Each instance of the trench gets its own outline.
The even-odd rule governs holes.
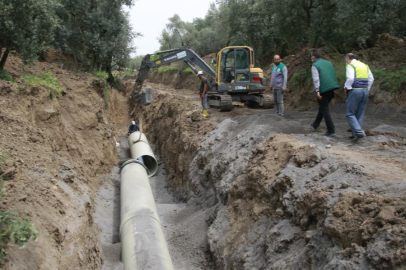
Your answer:
[[[366,119],[365,126],[378,133],[357,146],[347,139],[347,125],[341,103],[331,108],[338,132],[338,138],[328,138],[321,135],[324,130],[312,131],[309,124],[314,118],[316,111],[309,112],[289,111],[282,119],[269,110],[247,113],[243,115],[226,117],[216,123],[216,128],[205,136],[194,155],[188,156],[190,164],[183,176],[189,175],[187,181],[171,179],[183,191],[180,183],[198,188],[198,195],[193,189],[186,190],[192,195],[186,203],[178,201],[168,189],[168,173],[164,161],[175,158],[172,170],[181,161],[173,156],[175,150],[184,148],[172,146],[175,142],[168,130],[179,135],[178,130],[174,131],[170,127],[179,120],[179,111],[167,109],[170,113],[165,114],[165,101],[163,105],[157,106],[151,114],[155,116],[149,120],[156,128],[151,125],[149,131],[156,148],[155,155],[159,163],[158,173],[150,181],[157,209],[174,267],[181,270],[216,269],[269,269],[270,262],[277,269],[320,269],[346,265],[347,261],[334,254],[338,248],[322,231],[325,225],[315,224],[326,217],[323,213],[339,200],[342,192],[361,194],[370,193],[402,196],[405,186],[401,181],[393,182],[392,186],[382,185],[383,180],[371,180],[374,170],[368,168],[379,164],[366,162],[361,166],[355,161],[348,161],[348,155],[355,155],[359,151],[375,153],[382,152],[380,145],[395,140],[401,141],[400,137],[388,137],[380,134],[380,130],[392,128],[399,134],[406,129],[398,126],[404,116],[403,111],[398,118],[388,119],[388,108],[370,107],[370,117]],[[120,182],[119,167],[113,167],[109,179],[100,190],[96,202],[95,222],[101,227],[100,238],[103,247],[104,269],[124,270],[120,257],[121,247],[119,238],[120,208]],[[281,163],[277,167],[264,170],[253,185],[238,177],[257,167],[249,163],[254,151],[259,156],[252,160],[264,168],[278,158],[280,152],[300,161]],[[306,202],[312,193],[316,199],[327,193],[329,198],[314,214],[306,216],[314,207],[305,203],[300,211],[295,205],[300,200]],[[120,159],[130,158],[126,137],[120,137],[117,152]],[[283,203],[271,200],[279,196],[274,192],[278,187],[280,192],[297,194],[298,198],[281,196]],[[405,156],[395,149],[386,153],[389,159],[400,158],[404,160]],[[348,170],[349,166],[362,168],[363,173],[358,175]],[[320,265],[309,268],[307,264],[320,259]],[[319,258],[337,256],[332,262]],[[366,264],[363,260],[353,259],[356,263]],[[292,182],[292,186],[285,184],[285,178]],[[313,159],[321,156],[320,160],[312,164]],[[276,176],[272,176],[271,169],[277,170]],[[276,210],[271,204],[275,202],[279,203]],[[324,252],[313,253],[314,247]],[[297,166],[297,162],[305,162],[303,167]],[[275,142],[268,140],[275,134]],[[170,115],[163,120],[162,114]],[[183,154],[181,149],[175,155]],[[340,226],[333,228],[339,231]]]
[[[191,270],[210,269],[210,256],[208,255],[207,232],[207,226],[205,221],[207,217],[207,212],[197,207],[176,201],[172,195],[168,192],[165,165],[159,161],[159,156],[156,156],[159,162],[158,171],[153,177],[149,178],[161,224],[172,260],[175,269],[184,270]],[[120,180],[119,167],[115,166],[111,170],[108,181],[100,188],[96,201],[95,221],[101,227],[100,238],[102,245],[104,259],[103,270],[118,270],[125,269],[120,257],[121,253],[121,247],[119,231],[120,225]],[[118,141],[120,145],[117,149],[117,154],[121,160],[130,158],[130,154],[127,137],[119,137]]]

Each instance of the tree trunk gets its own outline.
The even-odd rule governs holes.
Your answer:
[[[8,56],[10,52],[9,48],[6,48],[6,49],[0,61],[0,72],[3,72],[5,64],[7,60]]]

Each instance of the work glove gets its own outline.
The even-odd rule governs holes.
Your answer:
[[[203,99],[205,95],[203,93],[201,96],[202,100]]]

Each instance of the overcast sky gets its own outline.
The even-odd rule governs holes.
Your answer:
[[[134,31],[139,32],[144,36],[135,39],[134,43],[137,48],[136,55],[144,55],[158,50],[160,46],[158,40],[158,38],[168,22],[168,19],[174,15],[175,13],[179,15],[182,20],[192,22],[195,17],[203,18],[206,14],[210,5],[214,0],[137,0],[130,11],[130,20]]]

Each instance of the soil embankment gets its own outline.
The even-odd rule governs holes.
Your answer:
[[[15,210],[35,224],[39,231],[39,236],[37,242],[29,242],[24,250],[11,246],[6,250],[10,253],[4,269],[100,269],[103,263],[98,228],[95,224],[93,214],[95,207],[94,201],[97,191],[104,181],[109,181],[108,173],[117,161],[115,150],[115,134],[111,113],[114,109],[105,106],[105,101],[98,93],[99,89],[94,88],[92,83],[95,78],[89,74],[77,73],[60,69],[58,64],[41,63],[31,66],[24,65],[17,56],[11,55],[6,66],[9,73],[16,79],[17,83],[0,81],[0,151],[6,154],[4,170],[4,193],[1,199],[2,209]],[[44,71],[51,71],[61,84],[62,95],[54,99],[50,98],[49,89],[41,86],[30,86],[20,77],[25,72],[38,74]],[[110,95],[111,101],[110,106],[114,106],[117,95],[114,91]]]
[[[240,107],[229,113],[210,112],[210,117],[206,119],[200,118],[198,100],[193,91],[182,90],[175,94],[174,89],[161,85],[150,84],[155,90],[153,104],[146,108],[135,107],[135,115],[143,113],[149,130],[154,130],[152,137],[167,165],[169,187],[178,197],[188,201],[188,205],[195,205],[206,212],[209,247],[218,269],[402,269],[406,262],[404,243],[406,220],[404,208],[406,185],[404,179],[405,171],[405,111],[385,105],[369,105],[365,125],[369,135],[363,142],[353,143],[348,137],[344,108],[340,103],[332,108],[338,132],[338,138],[327,138],[321,135],[323,131],[313,132],[309,125],[317,112],[287,112],[284,118],[275,115],[272,110],[256,111]]]

